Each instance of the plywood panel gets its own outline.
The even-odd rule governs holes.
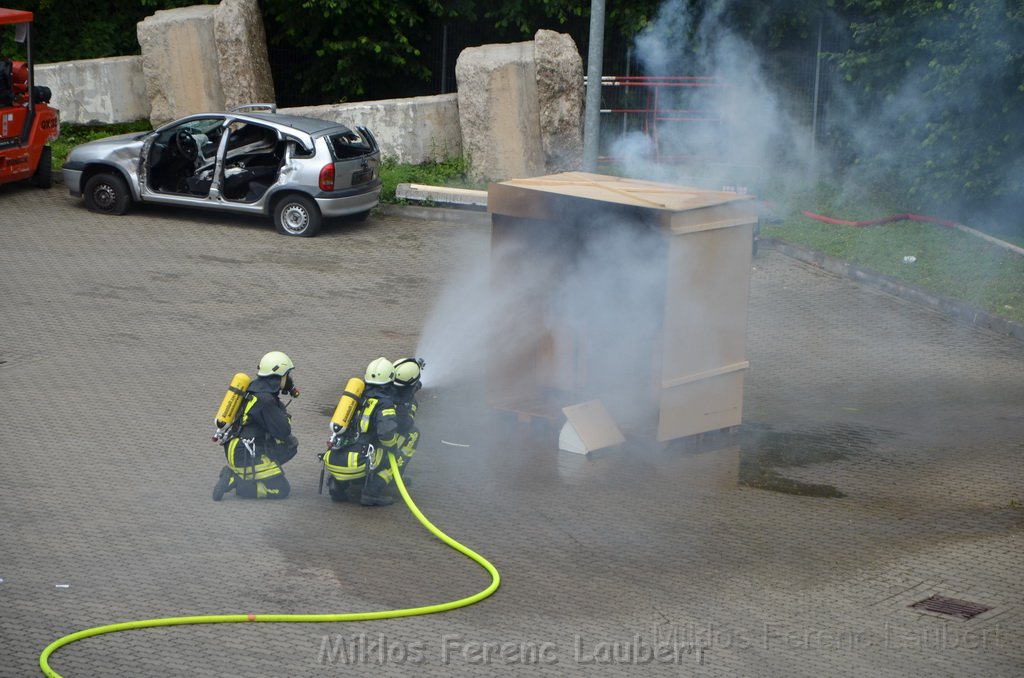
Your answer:
[[[663,390],[658,424],[657,439],[663,441],[739,425],[742,421],[743,371],[738,371],[711,378],[687,383]]]
[[[745,353],[752,237],[752,223],[740,227],[697,232],[672,237],[670,242],[665,315],[661,381],[669,381],[743,361]]]
[[[724,203],[750,200],[750,196],[683,186],[583,172],[568,172],[543,177],[516,179],[489,186],[489,211],[515,216],[541,217],[560,201],[568,198],[671,212],[687,211]],[[539,206],[537,212],[531,213],[529,201],[520,200],[523,194],[529,194]]]
[[[532,340],[498,357],[500,375],[492,383],[501,383],[506,396],[535,404],[567,405],[556,400],[579,395],[581,400],[600,399],[622,415],[613,399],[637,405],[644,412],[627,426],[629,430],[666,440],[738,425],[741,421],[748,295],[755,210],[751,196],[578,172],[491,184],[487,206],[492,215],[492,253],[496,261],[493,283],[499,289],[523,284],[527,274],[534,292],[523,296],[514,315],[523,322],[548,323]],[[556,288],[590,246],[611,231],[633,239],[608,251],[629,250],[638,237],[656,245],[642,260],[624,256],[599,270],[608,272],[594,288],[613,291],[646,275],[642,298],[656,303],[644,333],[632,331],[641,324],[592,322],[574,313],[573,323],[547,313],[550,302],[543,290]],[[611,393],[598,382],[612,360],[626,357],[629,373],[616,376]],[[572,311],[605,311],[589,294]]]

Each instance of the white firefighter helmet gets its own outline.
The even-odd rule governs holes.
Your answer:
[[[258,366],[257,375],[261,377],[275,375],[283,377],[287,375],[294,367],[292,360],[284,353],[280,351],[271,351],[263,356],[260,361]]]
[[[365,373],[364,380],[366,384],[387,384],[393,381],[395,374],[394,365],[386,357],[379,357],[370,363],[367,368]]]

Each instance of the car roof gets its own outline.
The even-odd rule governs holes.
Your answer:
[[[247,113],[243,114],[232,114],[238,118],[243,119],[248,118],[274,124],[284,125],[301,131],[311,135],[317,135],[331,130],[344,131],[349,131],[348,127],[340,123],[316,118],[294,115],[273,113]]]

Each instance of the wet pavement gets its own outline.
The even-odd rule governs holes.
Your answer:
[[[411,491],[421,510],[442,530],[492,561],[502,574],[502,588],[485,602],[447,613],[385,621],[317,624],[225,624],[130,631],[86,639],[56,652],[50,665],[64,676],[165,676],[504,675],[526,668],[539,675],[848,676],[1017,676],[1024,666],[1024,345],[763,248],[752,271],[744,427],[739,434],[661,448],[633,442],[592,459],[557,451],[557,429],[527,424],[483,406],[478,383],[422,391],[422,440]],[[0,372],[4,470],[0,483],[0,676],[37,676],[37,656],[51,640],[93,626],[158,617],[248,613],[339,613],[418,606],[463,598],[488,586],[487,573],[428,534],[401,504],[379,510],[334,503],[317,492],[318,458],[343,383],[375,356],[412,354],[438,294],[462,265],[488,253],[488,226],[397,212],[359,224],[333,223],[317,239],[285,239],[260,219],[147,208],[118,219],[91,214],[61,189],[2,188],[0,202]],[[230,378],[273,348],[292,355],[303,394],[291,406],[301,452],[286,468],[294,493],[283,503],[209,500],[223,458],[210,440],[212,417]],[[989,608],[969,619],[910,606],[938,595]],[[788,481],[795,494],[760,489],[740,482],[752,462]],[[833,487],[839,498],[816,497],[807,487]]]

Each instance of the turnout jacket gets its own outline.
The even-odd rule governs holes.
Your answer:
[[[257,445],[289,443],[292,433],[291,422],[286,410],[278,395],[281,387],[281,377],[275,375],[267,377],[259,377],[250,384],[243,406],[241,425],[240,438],[255,438]]]
[[[416,388],[408,386],[396,387],[394,397],[398,427],[399,432],[404,436],[414,429],[415,424],[415,420],[418,404],[415,396]]]
[[[359,434],[357,442],[361,444],[370,443],[386,449],[393,450],[401,440],[397,412],[391,389],[385,385],[368,385],[363,395],[363,403],[359,416]]]

